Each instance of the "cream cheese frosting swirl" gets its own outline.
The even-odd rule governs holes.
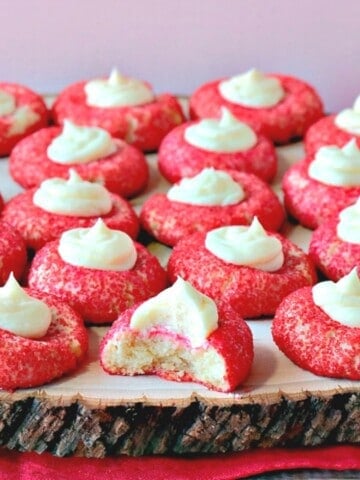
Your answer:
[[[36,112],[31,109],[29,105],[24,105],[17,107],[16,103],[16,99],[14,96],[3,90],[0,90],[0,117],[11,116],[11,122],[9,127],[5,134],[8,136],[19,135],[23,133],[26,129],[28,127],[32,125],[39,120],[40,116]]]
[[[33,196],[33,203],[42,209],[48,212],[62,215],[87,217],[104,215],[110,212],[112,205],[111,195],[103,185],[84,180],[78,175],[74,169],[69,169],[69,180],[56,177],[44,180],[35,192]]]
[[[157,295],[141,304],[134,312],[131,319],[130,326],[133,330],[146,331],[154,329],[165,330],[181,336],[187,338],[194,348],[199,347],[204,344],[211,333],[218,328],[218,313],[216,305],[212,299],[196,290],[190,283],[179,277],[171,287],[164,290]]]
[[[15,112],[16,108],[16,101],[14,96],[4,90],[0,90],[0,116],[4,116],[9,115]]]
[[[97,127],[78,126],[69,120],[65,120],[62,133],[53,139],[47,149],[47,156],[54,162],[67,165],[70,164],[83,164],[103,158],[116,152],[117,148],[116,144],[109,133],[104,129]]]
[[[135,265],[137,258],[137,252],[134,243],[130,237],[124,232],[108,228],[102,220],[98,219],[94,226],[90,228],[79,228],[68,230],[61,235],[58,248],[58,252],[63,261],[75,266],[104,270],[121,271],[130,270]]]
[[[37,339],[42,337],[46,334],[51,322],[51,309],[42,301],[32,297],[22,289],[12,274],[11,274],[3,287],[0,287],[0,328],[16,335],[31,339]]]
[[[314,303],[319,307],[332,319],[346,326],[360,328],[360,282],[356,267],[351,272],[336,282],[330,281],[320,282],[312,287],[312,294]]]
[[[248,150],[254,146],[257,142],[257,136],[250,126],[245,123],[240,121],[233,116],[229,110],[223,107],[221,111],[221,119],[203,119],[194,124],[189,126],[185,129],[184,136],[186,142],[198,148],[214,152],[232,152]]]
[[[308,170],[308,176],[322,183],[335,186],[342,186],[347,187],[360,185],[360,152],[355,139],[351,139],[345,146],[341,147],[333,145],[320,147],[315,156],[315,158],[310,164]]]
[[[108,79],[97,79],[87,82],[84,88],[86,96],[86,103],[90,106],[106,108],[110,107],[133,106],[142,105],[154,101],[154,93],[148,85],[140,80],[124,76],[118,73],[117,69],[113,69]]]
[[[354,102],[353,108],[344,109],[336,115],[334,122],[341,129],[351,134],[360,135],[360,94]]]
[[[360,196],[356,202],[356,203],[342,210],[339,214],[339,221],[337,225],[337,236],[342,240],[346,242],[356,244],[360,244]]]
[[[242,74],[235,76],[223,81],[219,85],[219,91],[222,97],[230,102],[252,108],[269,108],[274,106],[281,102],[285,95],[285,92],[280,81],[277,78],[265,75],[257,69],[252,69]]]
[[[210,206],[225,206],[240,203],[245,197],[245,192],[239,183],[235,182],[227,172],[216,170],[212,168],[205,168],[198,174],[190,178],[183,178],[179,183],[172,186],[167,193],[167,198],[170,200],[188,204]]]
[[[247,266],[269,272],[273,272],[279,270],[282,266],[284,262],[284,256],[281,241],[274,236],[268,235],[256,217],[250,226],[231,226],[221,227],[210,231],[206,234],[205,243],[205,247],[214,255],[224,261],[231,264]]]

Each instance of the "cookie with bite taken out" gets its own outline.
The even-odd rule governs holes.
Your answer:
[[[108,373],[114,375],[132,375],[154,374],[171,381],[200,383],[211,389],[226,392],[235,390],[248,376],[253,360],[253,344],[251,331],[243,319],[227,305],[218,308],[213,301],[193,288],[190,283],[178,278],[175,284],[154,297],[123,312],[113,324],[101,342],[100,351],[100,361],[103,369]]]

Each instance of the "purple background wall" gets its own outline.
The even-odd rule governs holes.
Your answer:
[[[188,95],[198,86],[208,80],[240,73],[254,67],[266,72],[286,73],[300,77],[314,85],[319,90],[328,111],[336,111],[351,105],[360,91],[360,0],[348,0],[334,2],[327,0],[207,0],[64,0],[60,1],[30,0],[0,0],[1,21],[0,38],[0,80],[23,83],[40,92],[55,92],[72,82],[108,74],[114,65],[123,73],[150,81],[157,92],[167,91]]]

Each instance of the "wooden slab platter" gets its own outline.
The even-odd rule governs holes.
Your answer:
[[[50,452],[57,456],[77,455],[91,457],[126,454],[131,455],[163,454],[180,455],[206,454],[240,451],[252,448],[312,446],[360,442],[360,382],[319,377],[297,367],[283,355],[272,341],[270,329],[271,319],[248,321],[254,336],[255,359],[250,376],[238,390],[229,394],[217,393],[197,384],[171,382],[152,376],[124,377],[108,375],[102,371],[98,358],[98,345],[107,327],[89,327],[90,349],[87,359],[76,372],[41,388],[17,390],[11,393],[0,390],[0,446],[21,451]],[[303,156],[301,143],[278,148],[279,172],[273,187],[281,195],[280,180],[288,166]],[[155,191],[166,191],[168,185],[156,169],[156,155],[148,155],[151,174],[150,184],[146,192],[132,202],[135,208],[139,208],[146,197]],[[0,191],[6,200],[22,189],[10,179],[6,158],[0,161]],[[299,226],[288,223],[283,232],[306,251],[311,232]],[[152,244],[148,247],[165,263],[169,249],[159,244]]]

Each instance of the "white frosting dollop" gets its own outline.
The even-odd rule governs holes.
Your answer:
[[[39,115],[35,112],[28,106],[24,105],[17,108],[16,110],[12,115],[12,122],[10,127],[7,133],[10,136],[15,135],[19,135],[25,132],[25,130],[39,120]]]
[[[6,132],[6,136],[10,136],[19,135],[23,133],[28,127],[32,125],[39,120],[40,116],[34,111],[33,111],[29,105],[16,106],[16,97],[3,90],[0,90],[0,116],[11,116],[11,120],[9,123],[9,127]]]
[[[117,149],[116,145],[110,134],[104,129],[96,127],[79,126],[68,120],[65,119],[62,132],[59,136],[54,138],[47,148],[47,156],[53,161],[60,164],[83,164],[103,158],[114,153]]]
[[[136,248],[133,241],[125,232],[109,229],[101,219],[98,219],[96,223],[90,228],[77,228],[66,231],[61,236],[58,248],[58,252],[61,258],[66,262],[72,265],[103,270],[121,271],[130,270],[135,265],[137,258]]]
[[[356,244],[360,244],[360,196],[356,202],[356,203],[342,210],[339,214],[339,221],[337,225],[337,236],[342,240],[346,242]]]
[[[285,92],[280,81],[276,77],[267,76],[254,68],[242,74],[235,76],[221,82],[218,88],[223,98],[233,103],[242,105],[253,108],[267,108],[272,107],[280,102],[285,97]]]
[[[16,109],[16,100],[14,96],[9,93],[5,91],[0,89],[0,116],[4,116],[12,114]]]
[[[16,335],[31,339],[41,338],[46,334],[51,322],[51,310],[44,302],[29,295],[20,286],[11,273],[8,279],[4,286],[0,288],[0,328]]]
[[[187,338],[193,347],[199,347],[205,343],[208,337],[218,326],[218,312],[215,302],[210,298],[196,290],[190,283],[178,277],[177,281],[171,287],[164,290],[157,295],[141,304],[135,311],[132,316],[130,323],[130,327],[135,330],[146,331],[154,329],[165,330],[181,336]]]
[[[112,207],[111,195],[103,185],[83,180],[74,169],[69,169],[69,180],[56,177],[44,180],[35,192],[33,196],[33,203],[44,210],[52,213],[71,216],[81,216],[85,217],[94,216],[100,216],[109,213]]]
[[[183,178],[179,183],[172,186],[167,193],[167,198],[172,201],[182,202],[188,204],[213,206],[217,205],[222,206],[235,204],[241,202],[245,196],[245,192],[239,183],[235,182],[231,176],[227,172],[216,170],[212,168],[205,168],[198,174],[190,178]]]
[[[354,102],[353,108],[348,108],[343,110],[337,114],[334,121],[337,126],[341,129],[351,134],[360,135],[360,94]]]
[[[281,241],[273,236],[268,235],[256,217],[255,217],[250,226],[230,226],[222,227],[209,231],[206,235],[205,242],[205,246],[212,254],[228,263],[247,266],[270,272],[278,271],[282,266],[284,262],[284,256]]]
[[[100,107],[105,108],[110,107],[133,106],[145,104],[154,101],[154,93],[148,85],[140,80],[120,75],[116,69],[113,69],[108,79],[97,79],[87,82],[84,88],[86,95],[86,101],[89,106]]]
[[[240,121],[233,116],[229,110],[223,107],[220,119],[203,119],[196,123],[187,127],[184,133],[184,137],[187,142],[194,146],[208,151],[217,152],[232,152],[248,150],[254,146],[257,142],[257,136],[250,126],[245,123]]]
[[[40,116],[35,112],[27,105],[24,105],[17,108],[11,115],[11,123],[10,127],[7,132],[7,136],[20,135],[26,131],[26,129],[35,123],[39,120]]]
[[[314,303],[319,307],[331,318],[346,326],[353,327],[360,327],[360,282],[356,267],[351,272],[336,282],[330,281],[320,282],[312,287],[312,295]]]
[[[342,186],[347,187],[360,185],[360,152],[355,139],[351,139],[345,146],[341,147],[333,145],[320,147],[315,155],[315,159],[310,164],[308,170],[309,177],[326,184],[336,186]]]

